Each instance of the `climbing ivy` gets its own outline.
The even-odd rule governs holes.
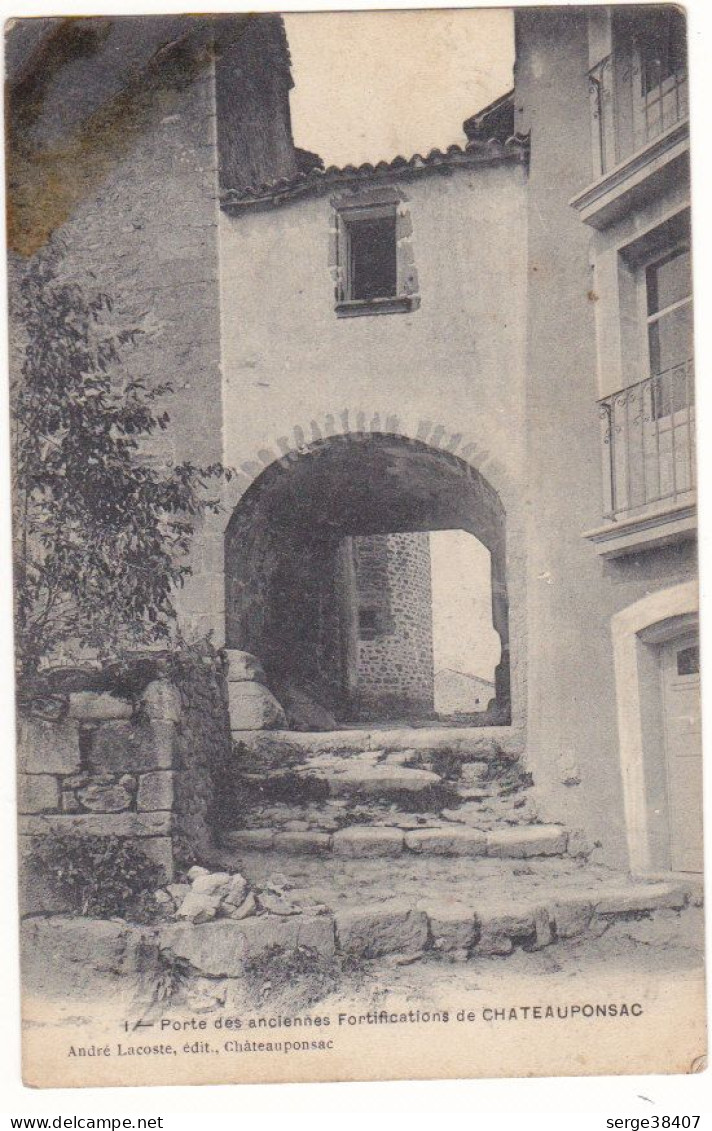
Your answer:
[[[187,556],[197,520],[207,511],[219,510],[217,481],[231,476],[218,462],[201,468],[188,460],[173,466],[146,453],[146,442],[169,427],[170,418],[164,404],[173,389],[170,379],[152,387],[130,368],[143,327],[120,325],[108,294],[91,292],[62,275],[62,250],[51,245],[26,265],[15,291],[14,325],[19,328],[18,357],[12,389],[14,505],[14,550],[17,650],[23,671],[32,671],[56,648],[94,649],[102,656],[169,638],[175,623],[174,593],[191,571]]]

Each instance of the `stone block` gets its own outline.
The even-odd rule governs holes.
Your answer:
[[[50,833],[61,836],[70,835],[88,835],[130,837],[150,837],[167,835],[171,832],[172,822],[171,814],[165,813],[138,814],[131,812],[101,813],[54,814],[23,816],[19,818],[19,831],[21,835],[42,836]]]
[[[180,694],[177,688],[167,680],[159,679],[153,681],[146,686],[141,696],[140,701],[143,714],[150,720],[174,724],[180,721],[182,711]]]
[[[286,726],[286,718],[284,710],[269,690],[258,682],[229,682],[228,687],[229,712],[232,729],[260,731],[258,730],[274,730]]]
[[[139,725],[121,721],[106,723],[98,728],[93,737],[90,759],[93,770],[119,772],[172,768],[174,759],[175,735],[174,723],[152,722]]]
[[[196,892],[192,890],[187,893],[176,912],[176,917],[197,924],[205,923],[215,918],[221,901],[221,895]]]
[[[369,958],[396,953],[414,953],[424,949],[428,941],[428,918],[424,911],[415,909],[400,901],[393,901],[345,910],[336,914],[336,931],[339,949],[344,953],[356,957]]]
[[[69,704],[68,717],[79,721],[94,722],[131,719],[133,713],[133,704],[128,700],[113,695],[107,692],[85,691],[79,691],[69,694]]]
[[[77,790],[77,797],[84,808],[97,813],[112,813],[119,812],[129,809],[132,803],[132,792],[120,784],[114,784],[89,784]]]
[[[247,880],[240,873],[236,873],[231,876],[229,876],[224,896],[223,895],[224,902],[234,907],[240,907],[246,898],[249,890],[249,886]]]
[[[221,898],[227,894],[228,886],[231,880],[231,874],[224,872],[209,873],[196,877],[192,882],[192,891],[198,894],[217,895]]]
[[[401,830],[395,828],[372,826],[351,826],[335,832],[332,839],[333,851],[335,855],[350,857],[360,857],[399,856],[404,848],[404,836]]]
[[[272,849],[275,835],[272,829],[255,829],[253,830],[232,830],[221,835],[221,842],[224,846],[235,849],[257,849],[268,850]]]
[[[69,900],[57,891],[47,877],[45,869],[33,857],[38,846],[36,839],[22,835],[18,839],[18,862],[19,866],[18,887],[20,914],[23,918],[27,916],[41,914],[65,914],[71,911]]]
[[[328,782],[330,794],[334,796],[347,796],[351,794],[360,794],[366,796],[386,796],[392,793],[412,793],[417,794],[440,784],[441,780],[437,774],[424,769],[414,769],[386,763],[371,765],[351,766],[347,763],[343,769],[339,767],[336,772],[321,774]]]
[[[274,846],[276,850],[288,852],[298,855],[319,855],[329,852],[331,845],[331,837],[326,833],[303,831],[289,831],[276,834],[274,838]]]
[[[259,659],[248,652],[232,649],[226,649],[227,665],[227,682],[250,682],[265,683],[265,672]]]
[[[169,924],[160,929],[159,947],[187,960],[196,970],[213,977],[243,977],[246,962],[254,961],[273,948],[293,949],[299,946],[310,947],[325,957],[333,956],[335,948],[333,920],[326,916],[296,916],[287,918],[267,915],[239,920],[223,919],[201,925]]]
[[[47,774],[19,774],[18,779],[18,812],[25,814],[33,814],[58,809],[60,804],[60,789],[57,777]]]
[[[420,854],[458,856],[484,856],[487,851],[487,836],[479,830],[467,827],[448,828],[420,829],[405,833],[405,845],[409,850]]]
[[[63,980],[68,974],[73,982],[91,979],[92,974],[128,975],[140,973],[151,966],[155,951],[149,932],[119,920],[92,919],[83,917],[52,916],[48,918],[40,917],[25,920],[22,926],[21,941],[24,976],[35,986],[43,983],[47,991],[56,994],[58,989],[56,974]]]
[[[445,952],[468,950],[473,946],[475,939],[475,918],[471,907],[464,903],[452,901],[444,902],[428,903],[424,905],[430,926],[430,932],[435,949]]]
[[[159,770],[146,773],[140,775],[137,793],[137,811],[151,811],[172,810],[174,797],[174,772],[169,770]]]
[[[246,895],[242,902],[236,905],[225,901],[222,910],[228,917],[234,920],[241,920],[256,914],[258,909],[258,905],[254,893],[250,891]]]
[[[174,878],[175,868],[173,842],[170,836],[164,835],[162,836],[154,836],[134,839],[135,846],[141,850],[146,856],[163,869],[166,881],[170,881]]]
[[[620,888],[611,887],[592,892],[596,914],[622,914],[641,911],[653,911],[663,909],[682,909],[687,903],[687,894],[681,886],[663,883],[621,885]]]
[[[18,721],[18,764],[21,771],[28,773],[46,773],[69,774],[78,773],[81,765],[78,725],[74,721],[52,722],[21,716]]]
[[[567,850],[567,832],[563,827],[554,825],[527,825],[494,830],[487,835],[487,855],[492,857],[513,858],[526,858],[536,856],[563,855]]]
[[[543,906],[535,905],[517,904],[513,902],[489,906],[476,914],[476,923],[478,930],[476,950],[480,953],[491,955],[505,955],[511,953],[516,942],[528,942],[533,950],[549,944],[552,938],[548,911]]]
[[[550,918],[555,928],[557,937],[563,939],[575,937],[585,933],[590,923],[593,912],[593,901],[591,897],[586,895],[566,894],[554,894],[550,899],[542,897],[542,901],[546,903]]]

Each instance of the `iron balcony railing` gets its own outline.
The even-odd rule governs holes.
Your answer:
[[[641,513],[654,504],[666,502],[673,504],[691,500],[695,487],[695,442],[694,373],[693,361],[689,360],[619,391],[599,401],[603,445],[604,479],[604,513],[606,518],[615,520]]]
[[[682,66],[674,67],[664,58],[643,59],[639,57],[623,59],[608,55],[589,72],[594,168],[596,175],[603,175],[637,151],[642,149],[677,123],[687,118],[689,113],[687,70]]]

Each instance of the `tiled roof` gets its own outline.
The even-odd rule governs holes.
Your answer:
[[[287,179],[281,179],[265,185],[226,190],[221,197],[222,208],[230,212],[274,206],[308,195],[317,195],[336,186],[358,182],[377,182],[382,180],[407,179],[433,172],[452,170],[502,162],[526,162],[528,155],[528,138],[513,136],[502,142],[496,138],[471,141],[465,147],[455,144],[443,151],[434,148],[425,156],[416,154],[407,159],[400,155],[389,161],[381,161],[376,164],[366,163],[359,166],[349,165],[343,167],[331,166],[324,169],[316,167]]]
[[[496,99],[463,122],[463,129],[469,141],[496,139],[505,142],[515,131],[514,90],[512,89]]]

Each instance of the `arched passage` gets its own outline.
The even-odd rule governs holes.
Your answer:
[[[461,529],[473,535],[490,551],[491,565],[492,622],[502,642],[501,660],[495,673],[495,702],[481,722],[504,724],[510,723],[509,639],[504,508],[498,494],[474,467],[452,454],[402,436],[379,433],[349,434],[327,438],[267,467],[246,492],[232,515],[225,535],[226,646],[250,651],[260,658],[274,684],[297,684],[343,720],[354,719],[351,653],[353,649],[353,603],[349,598],[351,559],[345,561],[345,547],[352,538]]]

